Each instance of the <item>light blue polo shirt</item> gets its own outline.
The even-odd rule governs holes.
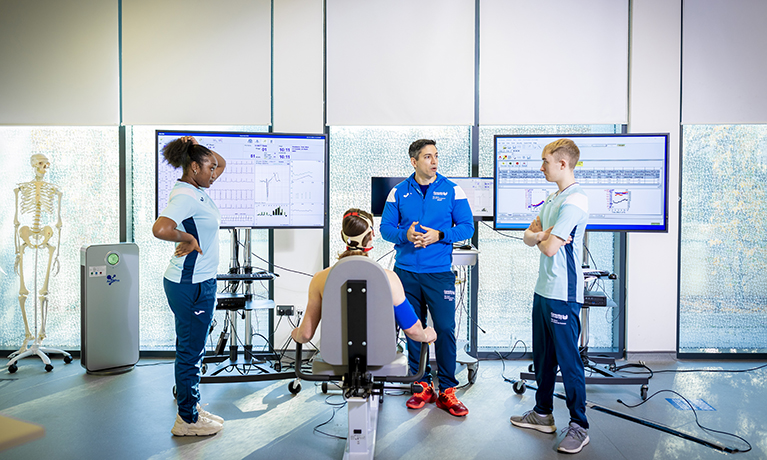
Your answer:
[[[566,241],[569,236],[573,237],[572,243],[562,246],[554,256],[548,257],[541,253],[538,279],[535,289],[535,293],[545,298],[571,302],[584,303],[584,279],[582,269],[583,239],[588,219],[588,197],[577,182],[560,192],[549,195],[541,207],[539,215],[543,231],[553,226],[551,234],[557,236]]]
[[[220,213],[214,202],[203,190],[185,182],[177,181],[170,194],[168,204],[160,215],[168,218],[177,223],[177,230],[192,234],[196,238],[203,254],[194,251],[183,257],[172,257],[164,277],[173,282],[186,284],[202,282],[216,277],[219,261],[219,239]]]

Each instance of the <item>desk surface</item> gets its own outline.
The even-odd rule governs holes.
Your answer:
[[[8,449],[43,437],[46,431],[42,426],[0,415],[0,451]]]

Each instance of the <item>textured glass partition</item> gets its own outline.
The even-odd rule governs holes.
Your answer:
[[[19,349],[24,339],[24,327],[18,299],[19,291],[19,277],[14,273],[15,249],[13,240],[15,207],[14,190],[20,183],[34,180],[35,176],[30,164],[31,154],[44,154],[52,162],[44,180],[57,186],[63,193],[61,209],[62,227],[58,260],[59,272],[54,276],[52,271],[49,286],[49,304],[44,345],[68,349],[80,349],[80,248],[85,245],[119,242],[119,162],[118,129],[114,127],[0,127],[0,155],[5,173],[0,190],[0,302],[0,349]],[[30,293],[26,302],[27,315],[34,335],[35,281],[32,269],[35,265],[35,250],[26,250],[24,260],[25,283]],[[48,256],[47,250],[37,252],[37,290],[42,288]],[[40,225],[50,225],[55,231],[56,219],[55,215],[43,214]],[[19,214],[20,226],[31,226],[32,214]]]
[[[509,351],[519,339],[527,345],[527,351],[531,351],[532,337],[531,319],[533,290],[537,277],[540,252],[528,247],[521,241],[522,231],[493,231],[491,222],[483,223],[479,228],[479,246],[480,252],[478,304],[478,325],[487,332],[478,332],[478,352]],[[479,175],[493,177],[494,171],[493,135],[497,134],[598,133],[620,133],[620,125],[527,125],[522,126],[485,126],[479,128]],[[591,308],[589,346],[593,348],[612,349],[618,346],[615,325],[619,313],[614,308]],[[588,246],[598,269],[614,271],[614,240],[616,236],[612,233],[590,233]],[[604,281],[597,289],[615,297],[613,282]],[[517,344],[515,352],[526,350],[522,344]]]
[[[154,239],[151,229],[156,218],[155,211],[155,129],[267,132],[269,127],[263,126],[132,126],[131,131],[131,147],[133,183],[133,237],[140,250],[140,333],[141,349],[173,349],[175,345],[175,335],[173,315],[167,303],[163,288],[162,279],[173,250],[173,243]],[[268,260],[268,230],[252,230],[251,237],[252,265],[267,269],[268,263],[257,260],[256,256]],[[231,230],[221,230],[219,234],[220,242],[220,256],[219,273],[226,273],[230,265],[231,247]],[[253,315],[253,326],[256,332],[266,335],[268,328],[267,310],[256,310]],[[268,282],[253,283],[253,292],[256,298],[268,298]],[[219,331],[224,323],[224,312],[216,312],[214,317]],[[254,349],[258,349],[264,340],[253,339]],[[240,264],[244,263],[243,252],[240,248]],[[219,281],[219,292],[223,287],[223,283]],[[240,339],[244,338],[240,330]]]
[[[470,127],[331,127],[329,135],[330,147],[330,230],[330,264],[334,263],[337,257],[345,248],[340,237],[342,212],[351,207],[358,207],[369,211],[371,206],[371,176],[407,177],[415,171],[409,160],[408,147],[414,140],[425,138],[435,140],[439,155],[438,173],[447,176],[469,176],[471,171],[470,138]],[[376,230],[373,249],[368,256],[378,259],[385,268],[392,268],[394,264],[393,244],[384,240]],[[467,290],[463,298],[463,321],[467,319],[466,308],[469,295]],[[459,326],[459,337],[466,338],[467,330],[464,324]],[[458,299],[461,299],[460,292],[466,285],[457,286]],[[375,228],[379,228],[381,218],[375,218]]]
[[[469,176],[471,168],[470,145],[470,129],[466,127],[331,127],[329,135],[330,149],[330,244],[331,264],[345,248],[340,237],[342,212],[351,207],[358,207],[369,211],[371,204],[371,176],[405,177],[413,173],[414,169],[409,160],[408,147],[415,140],[425,138],[435,140],[439,155],[438,173],[447,176]],[[393,243],[385,242],[376,231],[373,249],[369,255],[377,260],[393,249]],[[386,267],[393,266],[393,259],[383,258]],[[381,223],[376,217],[376,228]]]
[[[767,250],[765,244],[767,235],[767,125],[696,125],[683,127],[682,191],[680,260],[679,353],[767,353]]]

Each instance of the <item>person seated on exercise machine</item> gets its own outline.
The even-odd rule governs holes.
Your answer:
[[[437,336],[435,330],[431,327],[424,328],[415,313],[414,309],[407,299],[401,282],[393,271],[385,269],[391,289],[396,322],[409,338],[415,341],[430,343],[435,341]],[[372,248],[372,241],[374,234],[372,214],[354,207],[344,213],[341,233],[343,241],[347,246],[345,251],[338,256],[339,260],[352,255],[366,255]],[[324,287],[332,266],[314,274],[309,287],[307,305],[304,316],[299,326],[292,331],[291,336],[296,342],[306,343],[312,339],[321,319],[322,302]]]

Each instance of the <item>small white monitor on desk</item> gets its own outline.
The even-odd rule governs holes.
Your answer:
[[[494,194],[493,178],[475,177],[450,177],[448,178],[462,188],[466,194],[474,217],[477,218],[490,218],[487,220],[492,220],[493,215],[494,199],[493,192]]]

